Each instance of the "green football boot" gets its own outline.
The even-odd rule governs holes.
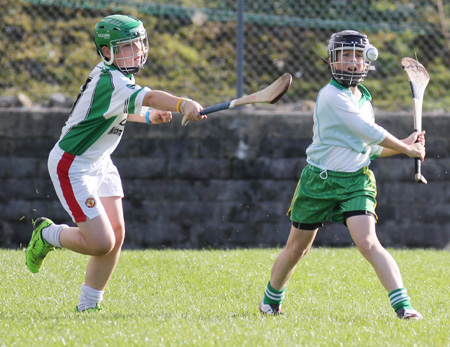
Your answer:
[[[89,313],[99,311],[103,310],[102,309],[100,305],[101,304],[96,304],[96,306],[95,307],[91,307],[83,310],[79,310],[78,306],[75,307],[75,312],[79,312],[82,313],[84,312]]]
[[[34,221],[33,226],[33,232],[28,246],[26,250],[26,264],[29,270],[33,273],[37,273],[40,271],[44,259],[49,252],[55,249],[55,247],[46,242],[42,237],[42,229],[54,224],[50,219],[44,217],[40,217]]]

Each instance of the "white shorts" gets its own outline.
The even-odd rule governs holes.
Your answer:
[[[86,217],[92,219],[105,212],[100,197],[124,196],[121,180],[117,169],[109,156],[100,160],[87,159],[64,152],[57,144],[49,154],[48,165],[50,176],[59,199],[67,212],[71,215],[72,219],[75,223],[86,222]]]

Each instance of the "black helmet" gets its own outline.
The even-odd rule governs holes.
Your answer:
[[[333,78],[342,85],[348,87],[352,86],[353,87],[358,85],[366,77],[371,65],[371,61],[375,60],[378,54],[376,48],[370,44],[368,37],[366,35],[354,30],[345,30],[334,34],[333,34],[330,39],[328,47],[328,56],[329,64]],[[345,50],[361,51],[364,52],[364,69],[360,72],[344,71],[341,67],[340,59],[338,53]],[[371,51],[372,55],[368,57],[367,51]]]

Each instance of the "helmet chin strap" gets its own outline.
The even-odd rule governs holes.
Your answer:
[[[102,53],[102,57],[105,63],[109,65],[112,65],[114,60],[114,51],[112,46],[111,45],[110,50],[111,55],[109,60],[107,60],[105,56]]]

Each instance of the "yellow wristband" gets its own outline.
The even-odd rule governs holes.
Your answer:
[[[184,98],[180,98],[177,103],[176,108],[176,109],[178,113],[182,113],[180,109],[180,107],[181,103],[185,100]]]

